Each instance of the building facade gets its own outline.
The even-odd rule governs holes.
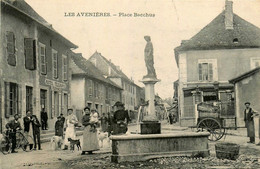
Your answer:
[[[82,57],[82,55],[80,54],[73,53],[71,59],[72,80],[71,83],[71,93],[72,107],[75,107],[77,111],[77,115],[81,120],[82,111],[87,105],[91,109],[96,109],[100,115],[105,114],[112,111],[112,107],[116,101],[121,101],[121,94],[123,89],[109,79],[104,77],[100,71],[89,61]]]
[[[89,59],[102,73],[102,74],[108,78],[123,89],[122,94],[122,101],[125,105],[126,110],[132,110],[130,111],[136,110],[135,108],[139,106],[141,102],[141,97],[143,97],[143,95],[137,96],[137,91],[141,91],[143,89],[138,86],[121,71],[119,66],[114,65],[111,61],[107,60],[104,56],[101,55],[101,53],[95,52]]]
[[[259,54],[260,50],[260,29],[244,20],[237,15],[233,13],[232,2],[226,0],[226,9],[198,33],[189,40],[183,41],[181,45],[175,49],[175,58],[179,71],[179,75],[178,84],[176,84],[178,97],[179,118],[182,126],[196,126],[198,114],[197,109],[197,104],[201,102],[215,102],[220,100],[222,103],[233,104],[232,101],[234,98],[234,85],[229,83],[229,79],[237,76],[256,67],[260,63],[260,58]],[[232,113],[228,115],[236,116]]]
[[[21,117],[25,116],[27,110],[31,110],[36,115],[40,118],[40,112],[43,107],[49,114],[49,127],[53,126],[54,121],[53,117],[57,116],[61,111],[62,105],[60,100],[52,104],[54,98],[53,94],[55,89],[59,93],[67,93],[69,96],[69,90],[70,86],[69,81],[65,81],[61,77],[62,72],[66,71],[61,63],[62,57],[63,55],[67,57],[67,52],[72,48],[78,47],[66,39],[52,28],[51,25],[40,16],[24,1],[15,1],[3,0],[1,3],[1,43],[0,70],[0,114],[1,130],[9,120],[13,118],[14,114],[18,113]],[[55,109],[53,105],[56,104],[60,105],[59,109]],[[53,58],[52,51],[55,50],[57,55]],[[63,64],[69,64],[67,61]],[[69,97],[67,103],[69,103]]]
[[[251,107],[258,112],[260,112],[260,106],[259,102],[260,98],[260,67],[258,67],[241,75],[230,80],[231,83],[235,85],[235,103],[236,111],[237,123],[238,127],[244,127],[245,125],[244,118],[245,102],[249,102],[251,103]]]

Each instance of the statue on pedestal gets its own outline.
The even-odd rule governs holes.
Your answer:
[[[147,75],[142,78],[156,78],[156,73],[154,67],[153,49],[153,47],[150,36],[144,36],[144,38],[147,42],[144,52],[145,59],[145,63],[147,68]]]

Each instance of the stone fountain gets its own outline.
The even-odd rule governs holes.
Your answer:
[[[150,36],[145,36],[144,38],[147,42],[144,52],[146,68],[147,68],[147,75],[145,75],[141,81],[145,86],[145,93],[146,109],[148,113],[143,119],[140,124],[140,128],[141,132],[139,133],[127,135],[114,135],[109,138],[112,140],[112,152],[111,161],[117,163],[127,161],[144,161],[149,159],[161,157],[180,156],[197,156],[204,157],[209,155],[208,143],[208,139],[209,133],[177,132],[163,133],[161,130],[161,124],[156,116],[155,109],[155,98],[154,85],[161,80],[157,79],[154,67],[153,51],[153,47]]]

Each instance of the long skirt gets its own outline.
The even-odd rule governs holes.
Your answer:
[[[24,135],[27,140],[29,143],[30,144],[34,144],[33,135],[32,131],[30,128],[29,132],[24,132]]]
[[[68,138],[70,138],[74,140],[76,139],[76,134],[75,127],[74,126],[70,126],[66,128],[64,140],[64,145],[67,145],[68,147],[69,143]]]
[[[247,137],[255,137],[254,125],[254,121],[246,121],[247,133]]]
[[[90,130],[91,126],[89,124],[88,126],[84,128],[83,135],[83,146],[82,151],[94,151],[99,150],[99,144],[97,135],[97,131],[95,132],[91,132]]]

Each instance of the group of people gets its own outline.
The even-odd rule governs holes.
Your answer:
[[[32,112],[28,110],[26,113],[26,115],[23,119],[24,125],[24,135],[27,140],[29,144],[29,148],[31,151],[34,147],[34,150],[36,150],[38,144],[38,150],[41,150],[40,133],[40,129],[41,125],[37,117],[31,113]],[[11,138],[12,142],[11,153],[17,153],[17,151],[15,151],[16,145],[16,135],[17,131],[22,130],[22,128],[20,122],[18,121],[19,119],[19,115],[17,114],[14,115],[14,120],[12,120],[6,124],[7,131],[9,132],[9,137]],[[24,148],[26,151],[27,147],[26,144]]]
[[[124,104],[120,102],[116,102],[114,106],[113,106],[116,110],[112,114],[108,113],[107,118],[104,113],[100,118],[96,109],[90,110],[90,107],[85,107],[83,111],[82,124],[84,126],[83,137],[83,144],[82,155],[87,152],[90,154],[94,151],[99,150],[98,137],[97,132],[97,128],[99,124],[99,121],[101,121],[101,131],[110,133],[107,135],[115,134],[113,135],[124,134],[127,132],[127,126],[130,120],[128,113],[124,108]],[[47,129],[47,122],[48,116],[46,116],[47,113],[42,109],[41,116],[41,124],[37,117],[37,116],[32,114],[32,112],[28,110],[25,117],[23,118],[24,126],[24,135],[27,140],[29,144],[29,149],[32,150],[32,149],[36,150],[38,145],[38,150],[41,150],[40,131],[41,126],[43,131]],[[55,135],[64,138],[64,149],[62,150],[67,150],[70,143],[67,138],[76,139],[76,127],[80,125],[78,120],[72,109],[68,109],[68,116],[65,118],[62,113],[59,117],[58,115],[55,125]],[[16,132],[22,129],[21,125],[19,121],[19,114],[15,114],[13,120],[6,124],[6,128],[10,131],[9,137],[10,135],[12,142],[12,153],[18,153],[15,151],[16,145]],[[27,146],[23,148],[27,149]]]
[[[83,137],[82,156],[87,153],[91,155],[93,151],[99,150],[98,133],[97,127],[99,126],[99,121],[101,121],[101,130],[110,134],[125,134],[127,131],[127,124],[129,123],[130,119],[127,111],[124,110],[124,104],[120,102],[116,102],[115,106],[113,107],[117,110],[113,113],[113,117],[109,112],[107,118],[104,113],[100,118],[98,112],[94,109],[91,110],[89,107],[85,107],[83,111],[82,124],[84,126]],[[73,112],[73,109],[68,109],[68,115],[66,118],[62,117],[58,117],[58,119],[55,124],[55,135],[63,137],[63,131],[65,131],[64,136],[64,150],[68,150],[69,144],[68,138],[75,140],[76,138],[76,127],[81,125],[80,124],[76,116]]]

